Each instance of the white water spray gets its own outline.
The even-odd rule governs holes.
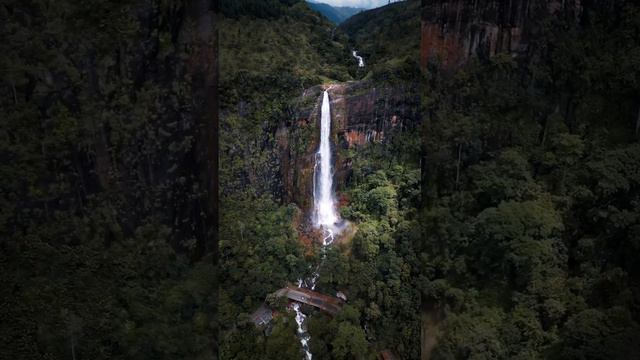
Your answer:
[[[300,303],[295,302],[291,305],[296,314],[295,318],[297,325],[297,330],[303,350],[305,354],[305,360],[312,360],[312,354],[310,351],[309,345],[310,335],[307,333],[305,324],[306,316],[300,309],[301,305]]]
[[[356,50],[353,50],[352,53],[353,57],[358,61],[358,66],[362,68],[363,67],[365,66],[363,57],[358,55]]]
[[[314,213],[313,220],[315,226],[323,230],[323,259],[324,257],[324,248],[333,242],[335,234],[341,230],[336,224],[340,220],[336,210],[336,203],[333,191],[333,178],[331,148],[330,138],[331,132],[331,112],[329,96],[326,89],[323,94],[323,99],[321,109],[321,124],[320,145],[316,154],[314,170]],[[298,326],[298,335],[307,360],[312,360],[312,354],[309,347],[310,336],[305,327],[306,316],[301,310],[300,303],[293,303],[292,307],[296,314],[296,322]],[[308,288],[314,291],[319,275],[319,268],[319,264],[312,276],[306,280],[298,279],[298,287]]]
[[[325,89],[323,96],[323,100],[321,110],[321,122],[320,145],[316,157],[316,162],[314,170],[317,172],[314,176],[314,198],[315,226],[325,231],[323,242],[324,246],[333,242],[336,225],[339,219],[336,210],[335,201],[335,197],[333,193],[333,181],[332,162],[330,138],[331,132],[331,111],[328,93]]]

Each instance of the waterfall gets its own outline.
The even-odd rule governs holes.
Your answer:
[[[314,222],[316,227],[323,229],[325,233],[323,241],[324,246],[332,242],[336,227],[335,226],[339,219],[336,212],[335,199],[333,192],[333,178],[331,148],[330,138],[331,132],[331,111],[328,93],[325,89],[323,96],[321,111],[321,121],[320,144],[316,157],[316,161],[314,169],[314,212],[315,217]]]
[[[356,50],[353,50],[352,53],[353,57],[358,61],[358,66],[362,68],[363,67],[365,66],[363,57],[358,55]]]
[[[321,117],[320,145],[315,157],[313,190],[314,202],[314,208],[313,221],[315,226],[323,230],[323,260],[324,258],[324,249],[333,242],[335,234],[341,231],[337,223],[340,219],[336,211],[336,203],[333,191],[333,176],[330,135],[331,137],[331,111],[328,91],[324,90],[321,111]],[[301,310],[300,303],[293,303],[292,308],[296,314],[297,329],[301,344],[304,351],[306,360],[312,360],[312,354],[309,347],[310,336],[305,327],[306,316]],[[309,279],[298,279],[298,287],[303,287],[314,290],[319,276],[319,270],[320,264]]]

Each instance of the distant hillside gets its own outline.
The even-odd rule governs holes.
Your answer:
[[[365,59],[367,66],[385,63],[392,63],[405,59],[418,61],[419,57],[420,31],[420,0],[409,0],[394,3],[378,8],[358,13],[341,24],[340,28],[350,37],[352,44]]]
[[[237,18],[241,16],[245,16],[257,18],[268,19],[278,18],[288,12],[290,7],[295,4],[303,2],[303,0],[219,0],[218,3],[221,13],[228,18]]]
[[[270,77],[277,75],[282,79],[290,75],[307,84],[317,84],[329,79],[345,81],[350,78],[348,70],[353,64],[345,35],[338,31],[334,31],[334,25],[319,13],[310,9],[304,1],[286,0],[267,0],[263,4],[273,4],[274,8],[264,7],[259,0],[224,0],[223,4],[227,4],[220,23],[220,55],[221,85],[237,82],[236,76],[247,76]]]
[[[366,9],[361,8],[347,7],[335,7],[325,3],[314,3],[308,2],[309,7],[321,13],[331,21],[336,24],[340,24],[349,18],[356,14],[365,10]]]

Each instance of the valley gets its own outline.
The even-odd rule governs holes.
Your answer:
[[[235,128],[249,131],[223,133],[223,149],[221,186],[224,218],[220,223],[231,225],[221,238],[223,277],[233,282],[222,286],[223,323],[231,325],[223,333],[223,358],[251,358],[247,350],[266,346],[266,358],[301,359],[301,350],[308,359],[367,357],[386,351],[402,358],[418,356],[420,324],[416,291],[412,287],[407,265],[396,243],[400,237],[408,243],[416,233],[413,221],[419,201],[419,109],[417,56],[411,63],[408,56],[379,67],[369,65],[366,55],[353,54],[359,47],[340,29],[296,4],[285,17],[298,12],[317,22],[311,34],[297,21],[259,31],[263,33],[274,31],[268,40],[320,37],[303,55],[268,61],[269,68],[254,67],[252,58],[225,68],[225,49],[230,60],[234,53],[265,58],[290,52],[264,48],[258,53],[235,47],[250,26],[236,31],[231,23],[227,28],[231,37],[221,42],[222,69],[228,69],[229,82],[222,81],[222,88],[240,96],[226,96],[239,101],[222,107],[222,125],[233,120]],[[288,286],[307,288],[331,297],[342,296],[347,300],[338,313],[328,313],[272,294]],[[271,320],[258,326],[237,320],[240,313],[253,314],[248,318],[261,319],[267,307]],[[272,66],[291,58],[292,66],[280,69],[278,79],[270,78]],[[257,84],[269,84],[269,89],[259,94]],[[255,334],[239,343],[240,332]],[[254,26],[266,26],[266,22],[256,18]],[[253,272],[251,262],[261,265]],[[271,344],[279,344],[270,355]],[[272,210],[257,208],[262,203]],[[262,131],[254,131],[250,126],[258,126]],[[257,340],[265,345],[249,345]]]

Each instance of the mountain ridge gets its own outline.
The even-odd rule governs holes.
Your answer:
[[[332,6],[332,5],[320,2],[312,2],[306,1],[307,5],[313,10],[317,11],[323,15],[332,22],[339,25],[351,17],[361,12],[366,10],[365,8]]]

